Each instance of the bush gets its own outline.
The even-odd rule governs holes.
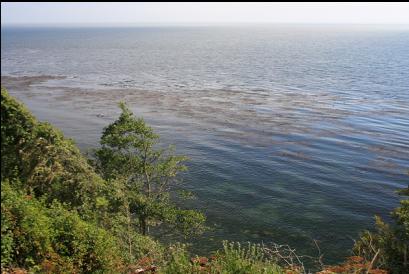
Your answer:
[[[226,241],[223,244],[223,249],[216,252],[216,254],[209,259],[205,257],[197,257],[190,259],[190,257],[186,250],[186,246],[181,244],[170,246],[166,253],[164,260],[165,264],[159,268],[159,273],[208,273],[227,274],[234,273],[253,274],[262,273],[281,274],[285,273],[284,269],[276,264],[274,258],[269,257],[265,250],[261,245],[249,244],[245,248],[238,243],[230,243]]]
[[[2,234],[2,268],[9,266],[16,266],[35,271],[58,273],[75,272],[87,273],[96,272],[116,272],[121,268],[122,264],[115,238],[104,230],[82,220],[75,211],[70,211],[58,202],[54,202],[50,207],[46,207],[44,200],[39,200],[14,189],[6,179],[1,186]],[[3,238],[8,239],[3,243]]]
[[[192,265],[190,261],[190,257],[186,249],[186,245],[180,244],[176,244],[168,247],[166,251],[163,264],[160,268],[159,273],[174,274],[194,273],[192,267]]]
[[[2,89],[1,94],[1,179],[18,179],[29,194],[39,197],[46,195],[49,202],[55,199],[68,204],[77,209],[82,211],[83,215],[95,213],[96,201],[105,187],[105,183],[94,171],[71,140],[65,139],[62,133],[48,124],[38,122],[24,107],[8,94],[6,90]]]
[[[217,252],[211,265],[211,268],[214,269],[215,273],[241,273],[245,274],[248,273],[284,273],[283,269],[276,264],[274,258],[269,257],[262,246],[248,243],[248,246],[243,246],[239,243],[229,242],[225,241],[223,244],[223,249]]]
[[[386,224],[380,217],[376,217],[376,231],[372,232],[368,231],[364,231],[358,241],[356,242],[353,250],[356,255],[364,257],[368,261],[373,261],[373,267],[377,267],[385,269],[393,273],[399,274],[402,273],[409,273],[409,199],[405,199],[400,202],[401,206],[395,209],[391,214],[394,221],[394,224]],[[408,188],[399,192],[403,195],[409,195],[409,186]]]

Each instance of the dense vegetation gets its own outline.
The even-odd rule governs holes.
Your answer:
[[[172,189],[178,182],[178,174],[187,169],[184,165],[185,157],[175,155],[173,148],[160,148],[159,138],[143,120],[135,117],[125,104],[120,104],[122,112],[117,120],[105,128],[101,138],[101,145],[92,159],[86,159],[71,140],[66,139],[61,132],[46,123],[39,122],[2,88],[1,93],[1,267],[3,272],[20,269],[22,273],[137,273],[152,271],[162,273],[306,273],[301,259],[290,248],[279,246],[245,245],[223,242],[223,248],[209,257],[191,257],[184,244],[176,243],[167,246],[147,234],[152,226],[186,235],[201,233],[204,229],[205,216],[194,210],[177,207],[171,200]],[[408,273],[409,211],[409,200],[402,200],[402,205],[393,212],[394,224],[388,225],[377,219],[377,230],[373,232],[365,231],[354,247],[355,256],[350,258],[343,265],[327,267],[318,266],[323,273],[384,273],[377,268],[387,269],[392,273]]]
[[[146,124],[142,118],[137,119],[125,105],[121,102],[122,113],[117,121],[105,128],[101,140],[102,147],[95,152],[96,157],[95,166],[104,179],[111,185],[115,185],[114,191],[122,190],[121,201],[114,202],[125,210],[125,216],[134,216],[130,220],[137,219],[140,233],[144,235],[148,234],[150,226],[165,223],[174,229],[178,229],[185,233],[200,233],[203,229],[204,215],[193,210],[186,210],[175,207],[169,197],[171,186],[177,183],[177,174],[187,168],[182,164],[186,157],[174,155],[172,148],[164,149],[156,148],[159,136],[154,133],[151,127]],[[119,208],[113,209],[116,213]]]

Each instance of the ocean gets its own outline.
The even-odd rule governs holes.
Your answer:
[[[37,27],[1,27],[1,66],[2,84],[14,96],[23,101],[40,120],[47,121],[60,128],[66,136],[74,139],[84,153],[97,146],[103,129],[119,115],[118,101],[125,101],[135,114],[143,117],[160,134],[163,145],[175,144],[177,153],[187,155],[189,171],[182,174],[184,187],[194,192],[197,198],[182,205],[204,211],[208,219],[207,224],[211,229],[202,236],[190,239],[196,252],[207,252],[220,247],[222,239],[245,242],[290,244],[301,254],[314,255],[318,253],[314,240],[318,242],[326,264],[341,261],[363,229],[373,228],[375,214],[388,219],[389,212],[400,203],[395,191],[408,185],[409,177],[409,27],[401,28],[370,26],[302,25],[243,25],[237,26],[123,27]]]

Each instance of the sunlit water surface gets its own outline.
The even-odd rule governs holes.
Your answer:
[[[97,145],[102,129],[118,116],[117,101],[126,101],[136,114],[144,117],[161,136],[164,144],[175,144],[178,153],[190,156],[189,171],[183,175],[185,186],[196,194],[197,199],[183,204],[205,211],[212,230],[193,240],[196,251],[204,253],[219,247],[222,239],[240,241],[289,243],[302,254],[317,255],[313,239],[317,239],[327,263],[344,257],[362,229],[372,227],[375,213],[385,217],[400,201],[394,191],[408,184],[409,153],[409,30],[362,27],[278,26],[231,27],[119,28],[6,28],[1,31],[1,62],[2,84],[8,88],[11,94],[22,100],[39,119],[50,122],[61,129],[85,151]]]

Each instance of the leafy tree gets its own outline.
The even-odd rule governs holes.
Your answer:
[[[193,210],[183,210],[177,207],[170,201],[170,188],[179,182],[177,175],[186,169],[184,162],[186,157],[175,155],[173,146],[166,149],[158,148],[159,137],[145,122],[142,118],[136,118],[123,102],[119,104],[122,112],[117,120],[104,129],[101,139],[101,147],[95,151],[95,163],[100,174],[109,182],[122,185],[123,195],[119,204],[125,211],[130,226],[134,225],[133,220],[137,219],[141,235],[147,235],[150,227],[164,222],[183,231],[184,233],[201,232],[203,228],[204,215]]]
[[[67,254],[64,248],[52,248],[53,252],[47,253],[55,238],[53,234],[53,223],[49,218],[53,213],[45,208],[52,208],[56,215],[52,219],[61,221],[57,226],[66,228],[74,234],[64,236],[66,244],[78,245],[77,240],[89,241],[83,233],[87,233],[90,237],[95,229],[103,233],[106,240],[114,239],[119,251],[117,253],[124,262],[129,262],[143,256],[149,255],[159,257],[161,250],[161,245],[150,238],[142,236],[133,229],[129,229],[122,209],[123,201],[127,199],[122,188],[124,184],[109,184],[99,176],[89,164],[72,141],[65,138],[61,132],[48,124],[37,121],[25,107],[11,96],[2,87],[1,97],[1,180],[6,182],[22,196],[28,199],[29,205],[16,208],[20,199],[14,198],[5,203],[3,197],[11,197],[2,186],[2,224],[1,228],[2,242],[2,267],[16,266],[29,268],[39,264],[43,258],[47,264],[57,263],[68,267],[62,260],[75,261],[74,254]],[[62,203],[71,213],[67,216],[67,212],[55,206],[55,201]],[[27,235],[38,232],[28,240],[19,237],[16,232]],[[40,243],[45,241],[49,242],[39,246],[46,246],[46,249],[30,246],[34,243]],[[33,258],[31,263],[27,263],[16,254],[29,258]],[[132,257],[128,253],[129,241],[133,244]],[[79,224],[69,227],[70,219]],[[76,252],[77,256],[81,256],[80,252]],[[91,261],[83,264],[91,265]],[[74,271],[67,269],[67,273]]]

